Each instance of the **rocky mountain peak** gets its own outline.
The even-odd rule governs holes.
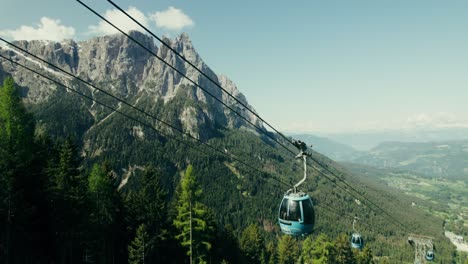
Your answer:
[[[189,100],[194,103],[184,103],[177,117],[184,128],[197,136],[201,136],[199,132],[215,124],[235,128],[243,127],[253,129],[248,123],[232,113],[216,100],[221,100],[227,104],[232,105],[248,119],[259,126],[262,125],[255,116],[236,104],[213,83],[203,76],[195,69],[163,45],[156,46],[153,38],[140,32],[132,31],[129,35],[190,79],[185,78],[130,39],[120,34],[96,37],[84,41],[76,42],[72,40],[65,40],[61,42],[41,41],[18,41],[17,45],[63,69],[81,77],[112,93],[137,104],[145,102],[157,103],[161,98],[164,104],[170,104],[174,101]],[[173,39],[164,38],[165,42],[213,80],[246,105],[248,105],[246,98],[239,91],[233,82],[225,76],[219,76],[206,65],[195,49],[189,37],[185,32]],[[0,62],[0,76],[12,75],[17,83],[26,88],[25,100],[30,103],[46,103],[49,97],[56,92],[54,85],[45,80],[37,81],[37,77],[25,70],[6,62]],[[63,83],[68,84],[73,79],[59,72],[39,61],[11,48],[0,47],[0,53],[30,67],[39,67],[48,74],[52,74]],[[190,80],[198,84],[206,90],[199,89]],[[89,109],[91,113],[96,113],[96,109]],[[150,109],[154,106],[144,106]],[[93,95],[94,91],[90,88]]]
[[[203,62],[201,58],[195,49],[187,33],[182,33],[173,39],[166,37],[162,38],[163,42],[170,46],[173,49],[183,56],[189,61],[198,66],[201,67],[203,66]],[[176,66],[176,64],[184,64],[183,60],[181,59],[168,48],[164,45],[160,45],[160,56],[164,58],[173,63],[172,65]],[[188,64],[180,68],[186,68]]]
[[[105,36],[93,38],[79,43],[80,47],[80,67],[77,71],[86,75],[92,80],[103,78],[108,79],[120,79],[124,76],[128,76],[132,79],[137,78],[141,78],[145,66],[151,55],[132,40],[120,34]],[[138,31],[131,31],[129,35],[153,52],[157,52],[157,49],[152,38]]]
[[[195,51],[195,50],[191,41],[187,33],[181,33],[177,38],[176,36],[174,43],[174,47],[178,52],[191,51]]]
[[[56,65],[70,71],[75,71],[77,64],[77,49],[78,45],[75,41],[68,39],[70,40],[64,40],[61,42],[46,41],[42,40],[22,41],[17,41],[13,43],[18,46],[30,52],[50,61]],[[19,55],[17,52],[15,55]]]

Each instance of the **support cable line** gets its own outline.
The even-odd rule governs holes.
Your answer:
[[[17,65],[60,86],[64,87],[77,94],[83,97],[107,108],[127,118],[161,134],[168,138],[170,138],[191,148],[207,156],[212,155],[205,151],[189,143],[185,140],[183,140],[172,135],[159,129],[148,123],[142,121],[119,110],[118,109],[89,96],[73,88],[51,78],[12,59],[13,58],[8,58],[0,54],[0,57],[9,62]],[[253,170],[254,170],[261,175],[267,175],[266,173],[232,156],[190,135],[183,132],[184,131],[176,130],[185,135],[190,136],[194,139],[198,141],[199,144],[202,144],[210,148],[210,149],[236,161]],[[287,186],[291,186],[288,184],[275,177],[268,177],[282,185]],[[101,90],[100,89],[89,83],[83,80],[82,82],[97,90]],[[255,176],[250,172],[244,170],[246,169],[236,168],[248,175]],[[328,206],[330,211],[331,206],[320,203],[318,206],[322,208]],[[270,182],[266,179],[263,176],[258,177],[268,183],[273,184]],[[68,73],[68,75],[77,79],[80,80],[80,78]],[[0,39],[14,47],[16,46],[0,38]],[[61,69],[57,67],[53,67],[59,70]],[[115,98],[120,101],[122,99]],[[67,72],[62,70],[65,74]],[[29,54],[33,56],[35,55]],[[52,66],[52,64],[48,64]]]
[[[137,40],[98,13],[90,7],[82,2],[81,0],[75,0],[101,19],[117,30],[131,40],[136,44],[142,48],[162,62],[178,74],[187,80],[192,84],[223,105],[231,111],[237,115],[252,126],[256,128],[259,132],[265,135],[282,146],[287,150],[293,154],[294,152],[276,139],[264,131],[265,130],[258,126],[235,110],[233,107],[224,102],[219,98],[196,82],[187,76],[180,70],[168,62],[167,62],[161,57]]]
[[[341,211],[342,210],[337,210],[337,209],[328,204],[322,203],[318,203],[320,204],[315,204],[315,206],[323,209],[326,211],[330,212],[341,218],[343,217],[343,214],[347,216],[351,219],[352,219],[356,216],[350,213]],[[363,225],[369,228],[370,229],[375,229],[371,225],[364,222],[360,224]]]
[[[77,94],[83,97],[99,104],[127,118],[159,133],[165,136],[173,139],[205,155],[210,156],[210,154],[195,146],[187,142],[161,130],[157,128],[150,124],[144,122],[121,111],[114,107],[108,105],[77,90],[51,78],[37,71],[19,63],[0,54],[0,58],[15,64],[32,72],[60,86],[64,87]],[[190,136],[201,144],[206,146],[212,150],[221,154],[238,162],[262,175],[267,175],[266,173],[239,159],[202,141],[182,131],[176,130],[185,135]],[[268,177],[285,186],[289,186],[290,185],[274,177]],[[253,176],[253,174],[248,172],[244,169],[236,168],[247,174]],[[261,176],[260,178],[268,182],[265,178]]]
[[[292,143],[292,141],[271,125],[259,115],[240,100],[229,92],[218,83],[201,70],[184,56],[177,51],[165,42],[137,20],[119,6],[114,2],[110,0],[106,0],[121,12],[138,25],[143,29],[149,34],[155,38],[163,45],[170,50],[180,58],[187,63],[194,69],[216,86],[220,89],[231,98],[255,116],[265,124],[289,142]]]
[[[392,219],[404,228],[406,232],[411,232],[411,229],[407,227],[407,226],[397,219],[395,217],[384,210],[379,206],[369,199],[363,194],[361,193],[340,177],[331,171],[328,167],[328,166],[322,164],[315,159],[311,158],[314,161],[327,171],[329,173],[339,180],[348,187],[350,188],[361,196],[369,203],[380,210],[383,213]],[[316,170],[320,170],[318,168],[314,166]],[[323,171],[322,173],[321,170],[319,171],[323,176]]]
[[[266,178],[271,178],[276,181],[285,186],[290,186],[274,176],[252,166],[236,158],[235,155],[229,155],[223,151],[216,148],[177,128],[149,113],[103,90],[96,87],[90,83],[61,69],[53,64],[49,63],[34,55],[0,38],[3,41],[63,72],[70,76],[77,79],[86,84],[121,102],[135,110],[148,116],[195,140],[200,144],[203,144],[215,151],[220,153],[230,158],[259,173],[261,179],[268,183],[273,184]],[[115,108],[99,101],[59,82],[52,79],[17,62],[5,57],[0,54],[0,57],[32,72],[70,90],[81,96],[120,114],[125,117],[144,126],[156,131],[166,137],[171,138],[205,155],[210,156],[211,154],[173,135],[158,129],[150,123],[146,123]],[[409,229],[396,218],[388,213],[375,203],[369,199],[361,192],[348,183],[335,172],[329,169],[328,165],[320,162],[317,159],[311,158],[320,168],[311,163],[306,164],[311,167],[330,181],[335,185],[348,193],[356,199],[359,199],[345,187],[338,184],[325,173],[331,174],[349,188],[362,197],[374,207],[395,221],[391,223],[395,224],[397,223],[408,231]],[[260,133],[265,135],[277,143],[288,151],[294,154],[291,150],[270,133],[263,128],[258,126],[243,116],[232,108],[235,104],[228,105],[228,101],[224,102],[206,90],[200,85],[169,64],[152,52],[143,46],[135,39],[123,32],[108,21],[93,11],[97,15],[99,16],[133,41],[151,53],[179,74],[183,76],[197,87],[209,95],[257,129]],[[166,43],[160,39],[137,21],[132,18],[124,11],[118,7],[118,9],[128,16],[161,42],[206,78],[218,87],[231,98],[241,105],[288,142],[292,143],[291,139],[287,137],[277,130],[246,105],[227,91],[219,84],[194,65]],[[324,204],[318,204],[317,206],[332,212],[331,206]],[[335,214],[341,216],[344,214],[350,215],[345,212],[340,213],[335,210]],[[107,1],[117,7],[111,0]],[[250,171],[245,174],[253,175]],[[243,168],[239,170],[246,172]],[[80,0],[77,1],[84,5]],[[373,211],[372,207],[368,207]],[[370,227],[367,223],[366,226]]]
[[[140,42],[131,36],[104,17],[98,13],[93,9],[81,1],[79,0],[75,0],[87,9],[94,14],[114,28],[138,45],[152,55],[197,87],[203,91],[237,115],[254,127],[261,133],[268,137],[284,148],[286,150],[295,156],[295,152],[290,149],[283,144],[274,137],[267,133],[263,129],[252,122],[236,111],[230,106],[214,95],[206,89],[196,82],[187,76],[175,67],[169,63],[145,46]],[[196,70],[211,81],[229,96],[238,102],[240,102],[237,98],[232,95],[223,88],[215,81],[208,76],[200,70],[183,56],[154,34],[127,13],[121,8],[114,3],[110,2],[115,6],[132,20],[146,30],[150,34],[161,42],[165,46],[167,47],[190,65]],[[293,144],[291,140],[282,134],[273,127],[267,123],[265,123],[284,138],[290,143]],[[263,119],[256,113],[244,104],[241,104],[258,118],[263,121]],[[332,181],[328,176],[324,175],[328,180]],[[313,168],[316,170],[320,172],[317,168]]]
[[[179,70],[156,54],[148,48],[116,26],[111,22],[102,16],[90,7],[79,0],[75,0],[104,21],[151,54],[190,82],[213,98],[234,113],[254,127],[261,133],[265,135],[280,145],[292,154],[296,154],[294,152],[263,129],[259,127],[221,100],[208,91],[196,82],[185,75]],[[311,159],[324,168],[331,174],[357,194],[361,196],[372,205],[388,216],[393,219],[406,230],[409,230],[409,228],[385,211],[378,205],[371,201],[355,188],[350,185],[340,177],[330,171],[323,165],[315,159]],[[308,163],[309,166],[325,177],[334,184],[347,192],[355,198],[359,200],[351,191],[339,185],[328,176],[315,166]],[[292,145],[294,143],[287,137],[267,123],[265,123]],[[251,109],[245,106],[248,110],[261,120],[264,120]],[[234,100],[238,101],[238,99],[227,93],[231,98],[235,98]],[[183,57],[181,54],[176,53],[179,57]],[[193,68],[201,72],[197,67]],[[218,85],[221,89],[226,90]],[[152,32],[151,35],[155,36]],[[119,10],[123,10],[120,7]],[[163,44],[167,44],[162,41]],[[204,76],[207,74],[201,74]]]
[[[238,162],[239,162],[265,176],[265,173],[256,168],[233,156],[228,154],[221,150],[217,149],[211,145],[180,129],[161,119],[154,115],[147,112],[140,108],[135,106],[116,96],[106,91],[83,79],[75,75],[70,73],[55,65],[31,53],[12,43],[7,41],[0,37],[0,40],[32,57],[41,61],[52,67],[57,70],[71,77],[76,79],[85,84],[103,93],[137,111],[163,124],[168,127],[205,145],[219,153],[229,157]],[[289,186],[289,185],[283,182],[281,184]],[[279,179],[273,178],[277,181]]]
[[[75,0],[87,9],[94,14],[114,28],[131,40],[136,44],[158,59],[184,78],[203,91],[234,113],[254,127],[261,133],[268,137],[277,143],[293,155],[297,154],[282,143],[258,126],[253,123],[238,112],[236,111],[230,106],[204,88],[199,84],[187,76],[179,70],[152,51],[147,47],[146,47],[140,42],[128,34],[104,17],[98,13],[93,9],[81,1],[79,0]],[[285,136],[281,134],[286,140],[292,144],[294,144],[290,139]],[[324,175],[328,180],[332,181],[328,176]],[[260,119],[257,113],[256,116]],[[248,109],[253,112],[255,111]],[[316,168],[313,169],[317,170]]]
[[[231,111],[240,117],[254,127],[261,133],[273,140],[281,146],[286,150],[295,156],[295,152],[290,149],[280,142],[275,138],[256,125],[236,111],[234,109],[205,89],[199,84],[188,77],[179,70],[152,51],[137,40],[125,32],[107,19],[102,16],[93,9],[79,0],[75,0],[87,9],[94,14],[124,35],[145,50],[165,64],[177,73],[184,77],[186,79],[200,89],[205,92],[217,101],[222,104],[226,107]],[[328,176],[322,173],[316,167],[312,167],[320,173],[325,177],[331,182],[335,184],[340,188],[349,193],[355,198],[357,199],[357,197],[351,194],[348,190],[337,184]],[[291,140],[283,135],[282,135],[289,143],[293,144]]]
[[[237,98],[230,93],[217,82],[201,70],[184,56],[173,48],[150,30],[142,24],[127,12],[121,8],[121,7],[111,0],[106,0],[113,6],[143,29],[149,34],[156,39],[163,45],[188,64],[194,69],[229,96],[260,120],[288,142],[291,144],[294,144],[292,140],[287,137],[274,127],[271,125],[258,114]],[[345,184],[354,191],[359,194],[363,196],[360,192],[355,189],[329,170],[322,164],[315,159],[311,157],[311,159],[322,167]],[[270,137],[272,139],[289,151],[293,154],[296,154],[274,138]],[[320,170],[312,165],[308,165],[321,173]],[[375,204],[368,200],[370,202],[375,206],[381,210],[383,210]],[[113,26],[117,29],[113,24],[106,20],[111,26]],[[241,116],[240,114],[234,111],[237,115]],[[267,136],[270,135],[263,133]]]
[[[155,56],[178,73],[186,78],[196,86],[204,91],[215,99],[220,102],[247,122],[258,129],[263,134],[271,138],[290,152],[294,153],[275,138],[270,135],[237,112],[218,98],[203,88],[174,67],[166,62],[140,43],[108,21],[82,2],[77,0],[79,2],[99,17],[104,20],[130,39]],[[147,113],[141,109],[130,104],[103,90],[96,87],[80,78],[68,73],[68,72],[62,70],[54,65],[47,62],[28,52],[17,47],[21,50],[57,69],[87,84],[111,97],[120,101],[126,105],[144,114],[156,119],[166,125],[199,141],[200,140],[176,128],[152,115]],[[403,226],[404,225],[367,198],[365,196],[332,172],[316,160],[311,158],[317,163],[344,184],[363,197],[367,201],[384,213],[389,216]],[[354,198],[359,199],[345,188],[339,185],[315,166],[307,164],[324,176],[330,181],[340,188],[352,195]],[[258,170],[231,156],[230,157],[251,168]],[[275,129],[274,130],[289,142],[291,142],[289,139]],[[245,105],[244,107],[255,114],[259,119],[264,120]],[[13,46],[12,44],[0,38],[3,41]],[[215,150],[221,153],[225,154],[223,151]],[[282,185],[288,185],[282,182],[281,182]],[[228,93],[231,97],[237,99]],[[272,126],[264,121],[270,127]],[[265,174],[264,172],[259,171],[260,173]],[[213,147],[209,143],[208,146]],[[279,179],[273,178],[277,181]]]

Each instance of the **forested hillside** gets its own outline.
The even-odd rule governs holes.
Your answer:
[[[249,132],[235,131],[219,131],[222,136],[209,141],[215,146],[223,146],[228,151],[255,160],[258,167],[269,173],[265,175],[246,174],[235,168],[239,165],[214,153],[207,157],[166,139],[154,137],[155,144],[140,152],[140,164],[147,164],[130,172],[126,184],[118,190],[120,180],[115,172],[119,166],[119,157],[125,157],[125,151],[129,146],[120,146],[123,152],[116,150],[110,155],[82,159],[73,140],[56,137],[51,141],[46,133],[38,127],[34,130],[34,119],[19,106],[14,107],[17,112],[2,112],[2,151],[2,182],[6,188],[2,188],[2,221],[7,226],[2,245],[5,259],[12,263],[47,262],[53,259],[61,263],[99,262],[104,264],[116,258],[123,263],[137,259],[144,251],[147,259],[179,263],[188,260],[184,255],[184,238],[180,236],[182,220],[176,220],[184,216],[184,192],[196,191],[201,209],[196,210],[205,223],[199,231],[202,243],[196,256],[201,260],[255,263],[265,261],[289,263],[293,260],[321,257],[320,253],[309,253],[308,248],[327,247],[335,253],[327,255],[337,263],[351,263],[353,257],[346,238],[338,234],[349,234],[351,220],[319,208],[325,204],[344,214],[357,214],[364,220],[361,229],[369,247],[362,254],[375,254],[375,260],[411,262],[412,250],[405,242],[406,234],[397,226],[391,226],[385,216],[376,215],[315,173],[307,187],[318,207],[316,234],[324,233],[337,240],[333,241],[323,235],[316,239],[315,235],[303,241],[291,241],[279,235],[276,220],[276,210],[285,187],[276,185],[274,178],[289,182],[300,177],[301,171],[287,155],[267,141]],[[407,201],[391,193],[383,195],[376,185],[366,188],[366,196],[383,206],[396,217],[420,232],[437,236],[439,243],[440,261],[448,262],[454,249],[440,236],[441,223],[418,211],[408,214],[398,209],[407,207]],[[20,104],[11,91],[13,84],[10,78],[2,89],[2,102]],[[363,185],[358,179],[347,175],[346,179],[353,185]],[[120,129],[130,131],[133,124],[127,124],[122,119]],[[193,184],[183,184],[184,178],[194,175]],[[314,153],[332,168],[337,165]],[[254,258],[249,243],[254,243],[257,253]],[[297,243],[303,243],[302,252],[289,250],[299,248]],[[188,164],[194,164],[190,172],[183,173]],[[9,120],[20,120],[13,126],[7,126]],[[354,252],[356,259],[365,259],[364,255]],[[11,155],[14,150],[22,155]],[[342,253],[344,262],[338,262]]]
[[[468,227],[465,223],[468,215],[468,179],[462,179],[458,180],[439,178],[428,178],[427,175],[422,175],[412,172],[407,172],[396,169],[381,169],[364,165],[351,163],[344,163],[342,164],[354,173],[383,185],[397,189],[412,197],[412,205],[422,209],[431,214],[439,217],[444,220],[444,229],[455,233],[464,237],[468,237]]]
[[[5,228],[1,235],[2,260],[11,263],[125,263],[188,263],[190,255],[199,263],[306,263],[312,259],[324,263],[413,263],[414,249],[407,243],[408,231],[433,236],[437,249],[437,263],[452,263],[456,257],[454,248],[443,235],[443,221],[411,206],[411,199],[400,192],[349,172],[328,158],[315,152],[311,155],[320,163],[314,163],[323,173],[312,169],[303,190],[310,194],[316,207],[316,225],[312,236],[294,239],[280,234],[277,221],[278,206],[285,191],[302,177],[302,166],[293,155],[273,141],[289,144],[275,133],[262,134],[246,121],[220,106],[197,88],[168,73],[168,69],[149,61],[147,70],[131,68],[141,74],[154,70],[158,78],[140,79],[128,76],[117,63],[111,71],[95,66],[85,78],[108,91],[114,91],[131,104],[164,120],[187,134],[182,136],[178,132],[74,79],[70,80],[53,71],[39,70],[69,87],[51,83],[17,66],[13,62],[35,65],[13,51],[5,51],[17,59],[2,62],[0,71],[5,83],[1,90],[0,127],[1,151],[1,223]],[[100,49],[99,42],[112,42],[123,58],[142,55],[130,44],[119,38],[104,37],[90,42],[99,55]],[[360,218],[358,228],[366,241],[366,248],[361,252],[351,250],[348,239],[352,231],[352,222],[355,215]],[[76,65],[70,69],[80,75],[88,71],[60,54],[52,57],[67,65]],[[173,45],[195,53],[191,44],[183,37]],[[99,79],[99,70],[109,71],[116,79]],[[194,225],[192,230],[193,240],[188,239],[187,234],[190,223]],[[246,119],[263,128],[253,115]],[[22,43],[24,47],[41,50],[34,44]],[[87,99],[71,91],[75,89],[95,101]],[[104,102],[117,110],[111,110],[95,102]],[[8,76],[12,76],[20,84],[16,87]],[[357,190],[361,195],[356,194],[349,186]],[[226,103],[230,101],[218,94]],[[376,205],[389,214],[379,211]],[[228,82],[220,77],[218,82]],[[116,58],[100,58],[111,61]],[[157,51],[168,56],[164,50]],[[60,60],[61,55],[69,60]]]

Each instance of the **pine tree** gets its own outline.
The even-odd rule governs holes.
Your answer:
[[[144,224],[149,237],[149,239],[146,244],[146,249],[147,255],[146,259],[150,262],[162,262],[161,255],[157,252],[162,250],[162,242],[167,239],[167,228],[166,223],[167,211],[166,198],[167,194],[165,190],[162,188],[159,180],[161,172],[152,167],[147,167],[144,172],[139,182],[139,186],[138,190],[131,190],[127,198],[127,203],[136,223],[136,225],[140,224]]]
[[[350,245],[349,238],[345,235],[347,234],[342,234],[335,240],[336,250],[336,254],[335,263],[340,264],[355,264],[356,260]]]
[[[91,207],[91,212],[89,219],[90,236],[88,240],[87,251],[86,255],[95,261],[101,263],[106,263],[110,261],[114,253],[114,245],[119,234],[117,225],[118,212],[121,206],[119,201],[120,197],[116,189],[113,176],[107,163],[101,164],[95,164],[88,179],[88,194]]]
[[[47,258],[47,236],[44,229],[48,216],[45,209],[46,201],[44,197],[44,182],[41,174],[41,166],[34,161],[38,159],[35,154],[38,150],[34,140],[35,123],[32,115],[27,112],[22,102],[17,88],[12,78],[5,78],[4,84],[0,89],[0,224],[6,231],[0,233],[0,258],[0,262],[8,263],[15,262],[23,262],[27,258],[33,258],[37,261]]]
[[[3,86],[0,90],[0,138],[2,145],[6,151],[13,155],[9,158],[16,158],[16,161],[20,161],[25,162],[32,155],[32,151],[34,135],[34,121],[31,114],[27,113],[25,108],[22,103],[17,89],[13,79],[8,77],[4,82]]]
[[[266,251],[267,251],[269,255],[268,264],[275,264],[276,262],[276,251],[275,246],[273,242],[271,242],[267,244]]]
[[[58,164],[53,171],[54,175],[50,175],[54,178],[54,184],[56,189],[60,191],[71,199],[75,195],[77,195],[81,187],[82,179],[78,169],[81,161],[79,157],[77,147],[73,143],[69,137],[60,145],[59,155],[59,159]]]
[[[91,173],[88,179],[88,192],[92,201],[94,205],[92,215],[92,219],[96,224],[101,225],[109,225],[115,221],[116,203],[115,205],[116,196],[118,196],[115,190],[114,180],[110,170],[106,165],[95,164],[92,169]]]
[[[18,184],[25,175],[21,175],[21,170],[25,170],[31,159],[33,141],[34,135],[34,122],[31,116],[27,113],[21,101],[14,82],[12,78],[7,78],[4,82],[3,87],[0,87],[0,175],[1,177],[0,182],[2,185],[0,189],[1,200],[2,204],[1,208],[1,212],[8,211],[10,216],[15,206],[15,194],[19,195]]]
[[[217,229],[215,241],[213,241],[213,244],[216,245],[213,249],[214,249],[210,254],[215,258],[211,258],[211,261],[214,262],[224,261],[228,263],[241,263],[241,252],[239,246],[239,242],[236,236],[235,236],[233,227],[228,223],[223,229]]]
[[[314,258],[314,257],[313,253],[315,248],[314,241],[311,236],[308,236],[303,242],[302,246],[302,250],[301,255],[302,263],[312,263],[312,261]],[[323,235],[321,233],[317,239],[321,236]]]
[[[283,264],[293,264],[298,260],[299,256],[298,244],[292,236],[287,235],[283,235],[280,239],[278,245],[278,263]]]
[[[180,182],[180,191],[178,199],[177,214],[176,218],[173,222],[173,224],[178,231],[176,238],[182,246],[187,248],[187,255],[189,256],[192,264],[193,259],[200,263],[204,262],[207,254],[211,248],[211,243],[212,233],[214,228],[209,218],[209,210],[205,205],[200,202],[202,195],[202,190],[197,182],[193,171],[193,167],[190,164]]]
[[[324,264],[331,263],[335,263],[334,256],[335,258],[335,246],[325,234],[320,234],[317,238],[313,239],[309,235],[305,240],[302,247],[302,258],[304,263],[319,263]]]
[[[70,139],[66,139],[60,146],[57,161],[48,169],[48,173],[50,181],[49,186],[49,194],[53,213],[52,226],[56,241],[54,247],[58,253],[58,257],[57,261],[62,262],[73,263],[79,254],[79,241],[83,239],[81,230],[83,227],[83,217],[84,209],[83,202],[85,199],[85,183],[78,169],[81,161],[79,157],[77,149]]]
[[[242,233],[240,240],[240,248],[242,251],[245,258],[248,263],[260,263],[262,254],[264,251],[264,239],[257,225],[253,224],[248,225]]]
[[[357,264],[374,264],[373,255],[372,250],[366,245],[362,251],[363,252],[359,252],[357,258]]]
[[[131,243],[128,248],[129,259],[128,263],[131,264],[144,264],[146,260],[147,246],[149,239],[149,237],[146,228],[144,224],[141,224],[138,228],[134,239]]]

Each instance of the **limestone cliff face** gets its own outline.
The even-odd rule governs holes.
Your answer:
[[[119,34],[114,35],[98,37],[78,42],[71,40],[65,40],[61,42],[37,41],[17,41],[15,44],[67,71],[82,78],[111,93],[136,105],[145,104],[140,106],[150,111],[154,109],[163,109],[167,105],[178,101],[177,120],[186,131],[198,137],[204,137],[204,129],[215,126],[222,126],[230,128],[243,128],[254,130],[252,126],[234,114],[206,93],[128,38]],[[232,106],[251,122],[261,127],[261,123],[257,118],[231,99],[212,83],[163,45],[156,46],[152,38],[139,32],[130,32],[131,36],[204,88],[217,98]],[[0,65],[0,78],[11,75],[22,88],[25,102],[32,104],[47,103],[49,99],[57,90],[57,85],[50,82],[8,62],[2,61]],[[196,51],[187,34],[183,33],[175,39],[163,39],[167,43],[242,102],[248,106],[246,98],[239,91],[233,82],[225,76],[219,76],[206,65]],[[40,71],[63,83],[73,86],[77,84],[76,80],[59,72],[39,61],[33,58],[6,46],[0,46],[0,54]],[[96,117],[99,110],[93,103],[88,109]],[[92,96],[95,97],[96,92],[89,88]],[[159,107],[155,104],[164,104]]]

